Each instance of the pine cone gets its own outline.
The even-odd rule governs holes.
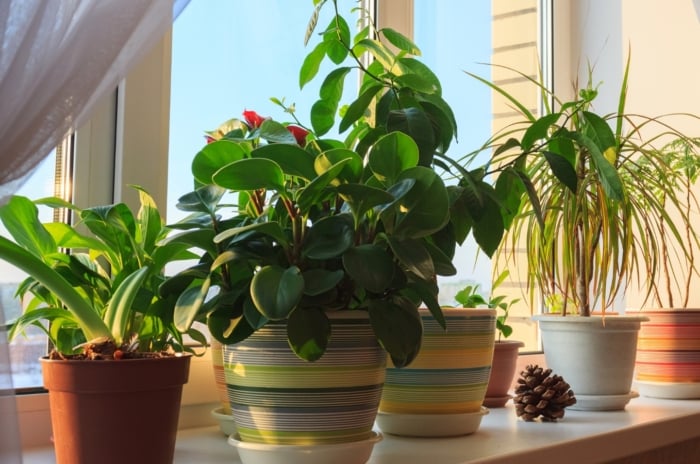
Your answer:
[[[518,385],[515,390],[514,402],[517,416],[526,421],[532,421],[541,416],[542,421],[556,421],[564,417],[564,408],[576,403],[574,393],[561,376],[551,375],[551,369],[544,369],[536,365],[528,365],[517,380]]]

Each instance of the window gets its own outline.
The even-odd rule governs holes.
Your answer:
[[[48,339],[42,330],[37,327],[30,327],[24,336],[20,335],[14,338],[10,345],[10,357],[12,365],[12,386],[17,389],[23,389],[39,387],[42,383],[40,366],[37,359],[46,354]],[[60,187],[56,182],[56,155],[54,150],[34,171],[17,193],[33,199],[53,195],[56,187]],[[15,296],[17,285],[27,276],[6,262],[0,260],[0,275],[2,279],[0,283],[0,310],[4,312],[5,321],[9,321],[20,315],[22,310],[21,303]],[[51,211],[47,209],[40,212],[45,220],[50,220]],[[4,236],[8,236],[7,232],[2,226],[0,233]]]

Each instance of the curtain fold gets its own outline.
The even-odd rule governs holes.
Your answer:
[[[108,92],[113,90],[129,69],[168,29],[189,0],[1,0],[0,8],[0,204],[19,188],[38,163],[47,156],[65,135],[85,121],[95,103]],[[17,431],[17,426],[6,333],[0,329],[0,429],[3,433]],[[5,463],[21,462],[20,446],[16,436],[0,443],[0,460]],[[4,318],[0,309],[0,328]]]

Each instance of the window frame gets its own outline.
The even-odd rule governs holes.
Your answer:
[[[168,202],[167,189],[172,29],[161,39],[131,71],[114,92],[104,97],[96,106],[89,120],[76,131],[73,170],[73,200],[79,207],[123,201],[133,207],[139,204],[137,194],[126,186],[133,183],[147,189],[164,212]],[[193,359],[189,382],[183,394],[180,427],[209,425],[211,421],[209,414],[210,404],[218,402],[208,356]],[[50,422],[47,393],[17,395],[19,425],[23,448],[49,445]],[[379,27],[392,27],[412,38],[414,14],[413,0],[363,0],[363,5],[376,13]],[[568,7],[553,9],[552,0],[540,0],[540,7],[547,5],[553,15],[542,17],[551,23],[569,24]],[[565,33],[567,27],[561,27],[556,34],[556,43],[569,43]],[[562,82],[570,78],[562,73]],[[550,48],[555,39],[551,39],[547,44]]]

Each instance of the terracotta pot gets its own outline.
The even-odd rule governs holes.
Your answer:
[[[642,322],[649,319],[645,317],[621,315],[592,316],[588,317],[552,315],[545,315],[532,316],[538,323],[541,334],[546,364],[554,373],[563,377],[575,394],[577,403],[569,409],[604,411],[622,410],[630,400],[639,394],[631,390],[635,364],[638,333]]]
[[[377,342],[366,311],[338,311],[329,314],[332,334],[325,354],[316,362],[307,362],[297,357],[288,346],[286,322],[270,322],[242,342],[224,346],[224,366],[232,413],[240,439],[247,443],[263,443],[273,445],[322,445],[366,441],[371,438],[385,376],[386,354]]]
[[[152,464],[171,464],[173,459],[182,388],[188,379],[191,355],[177,357],[112,361],[58,360],[41,359],[44,385],[49,393],[53,437],[57,464],[122,464],[132,462],[142,462]]]
[[[492,408],[504,407],[507,402],[511,397],[510,392],[512,388],[515,375],[517,362],[520,348],[524,346],[523,341],[507,340],[495,341],[493,361],[484,403],[484,406]]]
[[[630,312],[627,314],[636,314],[648,317],[649,321],[642,324],[638,338],[635,378],[635,386],[643,396],[671,399],[700,399],[700,309],[654,309]]]

